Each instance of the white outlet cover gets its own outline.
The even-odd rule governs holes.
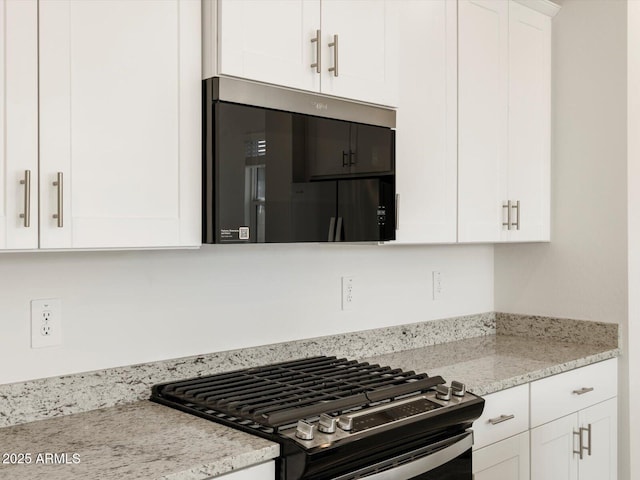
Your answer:
[[[40,348],[58,346],[62,344],[62,316],[61,299],[57,298],[41,299],[31,301],[31,348]]]
[[[354,293],[354,286],[355,280],[353,276],[342,276],[342,287],[341,306],[343,311],[348,310],[352,310],[354,307],[354,302],[355,298]]]

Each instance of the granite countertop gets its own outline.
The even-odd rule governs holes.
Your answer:
[[[128,405],[112,407],[9,427],[0,429],[0,480],[7,480],[94,480],[201,480],[276,458],[279,454],[279,444],[251,435],[146,400]],[[24,454],[31,453],[31,465],[17,465],[3,464],[5,454]],[[58,454],[57,460],[67,464],[52,464],[55,458],[49,458],[49,463],[36,463],[40,452],[42,461],[47,460],[46,453]]]
[[[0,428],[0,455],[7,453],[31,453],[34,464],[38,453],[68,453],[70,464],[62,465],[41,464],[21,465],[6,465],[0,460],[0,480],[26,480],[46,478],[50,480],[116,480],[201,480],[272,459],[279,455],[279,445],[149,401],[139,401],[131,404],[100,409]],[[484,395],[541,378],[618,356],[620,349],[610,344],[594,345],[586,341],[597,337],[576,338],[578,328],[562,328],[556,337],[491,334],[444,343],[371,356],[366,361],[442,376],[448,381],[457,380],[466,383],[469,389],[480,395]],[[394,341],[410,346],[403,329]],[[78,454],[79,463],[74,464],[74,453]],[[362,349],[372,355],[376,349]],[[547,333],[553,329],[547,326],[543,329]],[[325,348],[326,354],[331,354],[331,348]],[[346,354],[337,350],[335,354],[341,356]]]
[[[618,356],[619,349],[611,346],[595,345],[542,338],[523,337],[502,335],[490,335],[371,357],[365,361],[436,375],[440,375],[448,382],[455,380],[465,383],[468,389],[479,395],[484,395],[526,383],[552,375]]]

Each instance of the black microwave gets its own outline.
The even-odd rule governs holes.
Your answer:
[[[203,81],[203,243],[376,242],[394,240],[396,219],[395,202],[395,110],[337,99],[236,79],[214,77]]]

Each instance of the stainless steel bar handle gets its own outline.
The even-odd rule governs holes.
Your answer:
[[[396,230],[399,230],[400,226],[400,225],[399,218],[400,220],[399,214],[400,194],[396,192],[395,214]]]
[[[461,455],[471,448],[473,444],[473,437],[471,433],[467,432],[451,439],[431,445],[431,454],[425,449],[419,449],[369,466],[348,474],[333,478],[330,480],[344,480],[356,478],[366,478],[366,480],[403,480],[415,478],[431,471],[448,463]]]
[[[582,447],[582,449],[587,451],[588,456],[592,456],[591,444],[592,446],[592,432],[591,423],[590,425],[589,423],[587,428],[581,427],[580,429],[581,435],[582,437],[582,432],[586,431],[587,433],[587,447]]]
[[[578,454],[579,455],[579,459],[582,460],[583,458],[583,451],[584,447],[583,446],[582,429],[577,430],[579,431],[574,431],[573,434],[575,436],[577,435],[579,438],[579,446],[577,452],[574,448],[573,452],[574,454]]]
[[[316,43],[316,62],[310,65],[311,68],[315,68],[317,73],[320,74],[321,72],[321,30],[317,29],[316,32],[316,37],[311,39],[311,43]]]
[[[516,230],[520,230],[520,201],[518,200],[514,206],[513,204],[511,208],[514,208],[516,211],[516,219],[515,223],[512,223],[511,226],[515,226]]]
[[[328,46],[334,48],[334,66],[329,68],[328,69],[329,72],[333,72],[335,77],[338,77],[339,73],[338,64],[339,66],[339,58],[338,49],[339,51],[338,35],[336,34],[334,35],[333,36],[333,42],[329,43]]]
[[[502,205],[502,209],[507,209],[507,221],[502,223],[503,227],[506,226],[509,231],[510,231],[512,222],[511,221],[511,215],[512,203],[510,200],[506,202],[508,203]]]
[[[24,179],[20,180],[20,184],[25,186],[24,193],[24,213],[19,214],[19,218],[24,219],[23,224],[25,228],[30,228],[30,207],[31,185],[31,170],[25,170]]]
[[[53,182],[53,186],[57,187],[57,213],[53,214],[53,218],[57,220],[57,227],[62,229],[63,225],[63,172],[57,172],[57,180]]]
[[[498,417],[491,419],[487,421],[492,425],[496,425],[513,419],[516,417],[512,414],[508,415],[501,415]]]
[[[578,390],[573,390],[572,394],[581,395],[594,391],[594,388],[592,387],[584,387]]]

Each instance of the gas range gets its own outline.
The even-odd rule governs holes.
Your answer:
[[[484,400],[466,390],[465,385],[454,381],[449,385],[440,377],[351,360],[321,356],[154,385],[151,400],[281,443],[281,453],[278,463],[278,478],[284,480],[309,480],[374,478],[399,480],[403,478],[446,479],[462,480],[471,477],[470,451],[472,436],[467,430],[483,410]],[[451,476],[423,472],[403,474],[401,470],[425,461],[448,448],[449,455],[458,454],[437,467],[456,468],[463,464],[464,473]]]

